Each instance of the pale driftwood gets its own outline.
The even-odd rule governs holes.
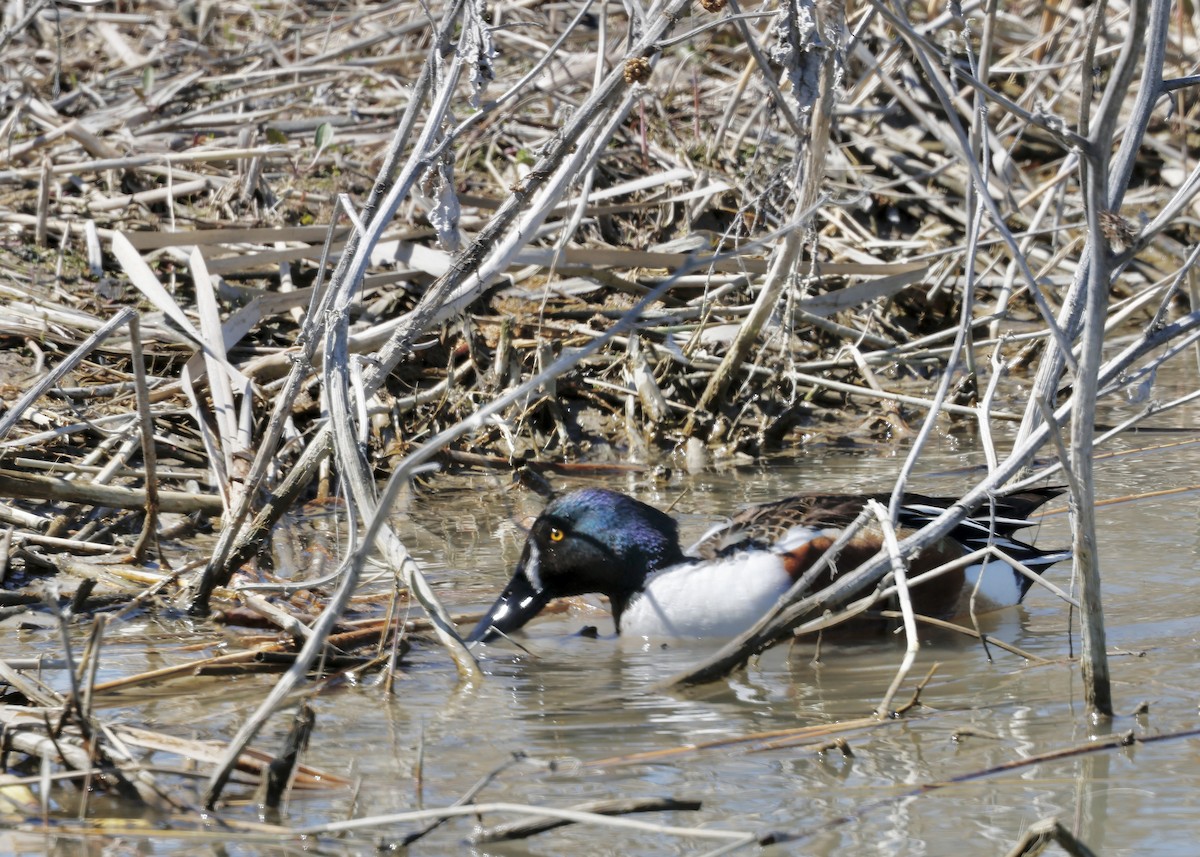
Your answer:
[[[758,840],[754,833],[706,828],[693,828],[664,825],[574,810],[505,802],[482,803],[389,814],[318,825],[311,825],[294,829],[296,836],[328,834],[437,819],[497,813],[510,813],[528,816],[559,819],[568,822],[598,825],[603,828],[633,830],[665,836],[730,841],[751,844]]]
[[[135,510],[144,509],[148,501],[147,490],[79,482],[0,469],[0,493],[10,497],[68,502]],[[215,495],[188,493],[176,491],[159,491],[159,509],[164,512],[186,512],[198,511],[218,516],[223,510],[221,498]]]

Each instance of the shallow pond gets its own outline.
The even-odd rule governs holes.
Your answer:
[[[896,703],[903,703],[934,664],[938,667],[907,717],[852,730],[771,740],[755,735],[869,717],[894,676],[904,648],[899,640],[824,645],[816,665],[812,643],[773,650],[732,678],[683,694],[643,694],[642,688],[697,659],[698,650],[619,646],[598,600],[533,622],[522,639],[527,654],[505,644],[489,647],[483,659],[487,680],[464,687],[436,643],[416,643],[389,697],[373,675],[332,687],[314,700],[317,726],[304,762],[335,773],[362,778],[359,790],[292,799],[283,821],[291,827],[451,804],[494,771],[474,800],[565,807],[600,799],[661,797],[701,801],[702,809],[628,816],[631,820],[711,831],[777,831],[792,838],[766,854],[994,855],[1006,853],[1030,824],[1054,816],[1099,854],[1194,854],[1200,822],[1200,739],[1182,738],[1018,764],[1121,731],[1147,738],[1199,727],[1196,572],[1200,550],[1195,494],[1100,507],[1102,571],[1116,706],[1121,715],[1109,726],[1091,727],[1084,714],[1078,667],[1069,657],[1080,645],[1063,603],[1036,587],[1022,607],[987,616],[984,629],[1048,662],[1033,664],[947,633],[931,633]],[[516,521],[540,506],[530,494],[481,477],[471,490],[442,490],[415,501],[403,530],[429,575],[454,609],[481,609],[505,582],[521,548]],[[803,490],[887,490],[903,458],[884,447],[867,452],[839,452],[651,483],[637,477],[593,480],[675,509],[686,538],[740,505]],[[508,844],[464,845],[478,823],[470,816],[450,821],[407,849],[411,854],[703,854],[724,844],[690,835],[575,825]],[[196,840],[162,831],[113,839],[0,834],[0,850],[15,853],[370,853],[416,829],[410,824],[299,843]],[[170,690],[100,709],[99,717],[189,737],[228,741],[271,684],[271,677],[211,680],[186,697]],[[1105,497],[1191,485],[1200,464],[1200,444],[1101,459],[1098,495]],[[177,643],[153,644],[180,626],[145,617],[110,629],[100,680],[184,660]],[[943,438],[929,447],[912,487],[928,493],[954,493],[968,485],[981,458],[969,441]],[[1066,515],[1053,513],[1028,535],[1044,547],[1069,543]],[[54,650],[54,634],[37,632],[3,643],[4,657]],[[256,743],[274,752],[288,724],[281,715]],[[1141,435],[1138,444],[1171,443],[1177,436]],[[601,627],[597,640],[576,633],[588,623]],[[253,818],[252,809],[234,804],[225,813]],[[1050,573],[1066,586],[1069,564]],[[214,631],[197,628],[199,642],[215,640]],[[840,736],[848,752],[828,745]],[[489,814],[486,825],[510,818]]]

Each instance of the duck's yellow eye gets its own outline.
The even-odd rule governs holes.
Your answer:
[[[564,531],[556,527],[550,528],[549,537],[552,542],[559,542],[563,540],[565,536]]]

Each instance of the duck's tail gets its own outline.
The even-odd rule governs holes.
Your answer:
[[[992,546],[1039,575],[1055,563],[1072,558],[1070,549],[1042,550],[1016,537],[1015,532],[1037,524],[1029,517],[1045,503],[1064,492],[1064,487],[1052,487],[1031,489],[996,498],[993,503],[983,505],[951,531],[950,536],[970,552]],[[947,505],[931,498],[915,499],[902,507],[900,518],[902,525],[919,528],[942,513]],[[1034,580],[1014,568],[1012,572],[1019,600],[1025,597]]]

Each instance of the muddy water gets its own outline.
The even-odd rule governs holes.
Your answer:
[[[667,797],[702,800],[702,810],[637,816],[641,820],[716,830],[780,831],[800,838],[767,853],[883,855],[991,855],[1005,853],[1030,823],[1054,816],[1099,854],[1196,854],[1200,819],[1200,739],[1170,740],[1000,770],[1003,766],[1126,730],[1149,737],[1200,726],[1198,535],[1196,494],[1100,508],[1100,539],[1117,719],[1110,727],[1090,727],[1084,715],[1078,668],[1067,656],[1079,646],[1062,603],[1036,589],[1023,607],[988,617],[984,629],[1050,662],[1036,665],[994,649],[992,662],[976,644],[944,634],[929,637],[899,701],[936,661],[938,668],[909,717],[844,734],[851,755],[804,746],[765,748],[759,743],[738,743],[629,761],[620,757],[868,716],[883,695],[903,654],[898,641],[827,645],[814,665],[812,645],[773,651],[733,678],[687,694],[639,695],[645,685],[693,661],[698,651],[620,646],[602,609],[583,606],[532,624],[524,638],[528,654],[504,645],[487,650],[485,682],[463,688],[436,644],[416,645],[390,698],[368,676],[316,698],[317,728],[305,761],[362,780],[355,805],[346,794],[293,800],[286,821],[294,826],[450,804],[488,774],[506,766],[475,800],[562,806],[608,798]],[[537,502],[482,480],[469,491],[444,491],[414,504],[407,529],[412,546],[449,603],[462,609],[483,607],[506,580],[520,547],[513,519],[537,510]],[[645,485],[634,479],[598,480],[664,506],[675,501],[686,537],[737,506],[798,490],[887,489],[902,459],[882,450],[821,456]],[[700,854],[722,843],[683,836],[571,826],[515,844],[466,846],[474,819],[451,821],[409,849],[411,854]],[[186,698],[170,692],[99,712],[102,717],[191,737],[229,739],[268,686],[269,678],[213,682]],[[1200,465],[1200,445],[1103,459],[1099,468],[1101,497],[1193,484]],[[164,665],[188,656],[153,641],[180,628],[143,620],[112,629],[103,679]],[[966,439],[938,441],[924,457],[914,489],[943,494],[962,490],[981,458]],[[199,844],[165,833],[125,842],[123,853],[295,854],[295,845]],[[105,841],[5,836],[0,852],[101,853]],[[369,853],[412,827],[325,841],[317,853]],[[32,633],[3,643],[3,656],[54,650],[53,634]],[[1062,515],[1048,517],[1034,534],[1041,545],[1065,544],[1068,524]],[[286,725],[280,717],[258,743],[273,749]],[[1177,436],[1141,436],[1137,444],[1175,441]],[[602,631],[596,640],[576,634],[589,623]],[[1064,564],[1053,572],[1065,586],[1070,570]]]
[[[769,654],[742,675],[688,696],[634,697],[616,705],[608,697],[631,692],[690,661],[689,652],[629,651],[612,642],[571,636],[580,625],[604,622],[588,614],[550,618],[531,629],[525,641],[535,655],[494,655],[487,664],[494,677],[433,729],[445,729],[446,763],[460,751],[469,774],[438,799],[449,799],[486,765],[467,762],[485,753],[494,764],[516,749],[539,758],[577,758],[586,766],[568,773],[508,779],[491,796],[566,804],[606,796],[674,795],[701,798],[706,805],[696,816],[674,816],[671,823],[810,834],[784,852],[878,854],[1002,854],[1031,822],[1055,815],[1092,847],[1104,853],[1195,853],[1194,834],[1200,820],[1192,796],[1200,780],[1196,740],[1172,741],[1018,768],[912,797],[910,791],[1099,738],[1108,733],[1085,722],[1077,667],[1066,658],[1078,645],[1064,609],[1050,594],[1035,592],[1024,607],[988,618],[987,630],[1051,663],[1035,666],[999,651],[991,664],[978,646],[944,636],[932,637],[913,673],[921,676],[935,661],[940,664],[913,718],[847,736],[853,757],[798,748],[766,750],[727,746],[635,765],[587,766],[588,761],[867,715],[879,700],[901,659],[899,645],[885,642],[825,648],[819,667],[812,664],[812,647]],[[1197,727],[1197,598],[1193,584],[1198,548],[1194,495],[1102,508],[1100,520],[1116,704],[1128,716],[1142,700],[1151,703],[1147,715],[1119,717],[1111,729],[1153,735]],[[900,462],[872,455],[833,458],[694,480],[680,507],[727,510],[741,503],[777,496],[800,485],[816,490],[880,487]],[[1192,448],[1115,458],[1101,466],[1101,497],[1194,483],[1198,451]],[[546,837],[531,853],[697,852],[697,842],[605,835],[599,852],[593,835],[577,831]],[[975,461],[947,444],[927,457],[923,490],[955,492],[964,484],[956,469]],[[1050,546],[1067,540],[1065,517],[1047,519],[1036,538]],[[649,500],[667,504],[680,492],[673,486],[638,491]],[[499,587],[516,555],[513,548],[492,579]],[[709,518],[682,514],[685,529],[700,529]],[[477,735],[463,741],[463,717]]]

